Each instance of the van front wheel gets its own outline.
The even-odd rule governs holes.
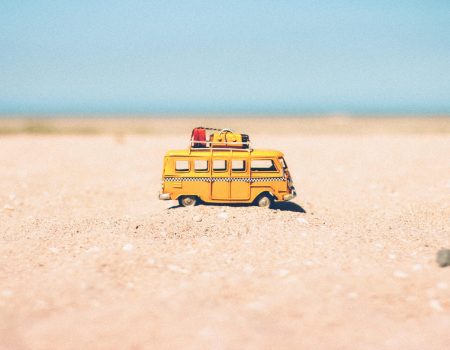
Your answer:
[[[272,199],[270,195],[266,194],[262,194],[255,201],[258,206],[264,208],[270,208],[272,205]]]
[[[195,206],[198,202],[198,201],[197,197],[193,196],[182,196],[178,198],[179,204],[181,206],[186,207],[190,207]]]

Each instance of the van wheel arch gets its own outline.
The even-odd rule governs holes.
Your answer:
[[[199,197],[195,195],[182,195],[178,197],[178,199],[179,205],[185,207],[192,207],[198,205],[200,202],[201,201]]]
[[[269,191],[264,191],[257,196],[254,201],[253,204],[258,206],[261,207],[267,208],[271,208],[274,202],[275,198]]]

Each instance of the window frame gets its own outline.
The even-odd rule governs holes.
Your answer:
[[[256,172],[275,173],[279,173],[280,171],[277,166],[277,162],[275,162],[273,158],[254,158],[250,160],[250,171],[252,172]],[[252,168],[252,164],[251,163],[255,160],[270,160],[272,163],[275,169],[276,170],[255,170]]]
[[[190,162],[191,163],[189,159],[174,159],[174,168],[175,172],[184,173],[190,172],[191,166]],[[177,167],[177,163],[178,161],[182,161],[187,162],[188,167],[187,168],[186,170],[178,170]]]
[[[288,168],[287,164],[284,158],[285,157],[279,157],[278,160],[281,165],[282,169],[284,169],[284,170]]]
[[[221,158],[217,159],[213,159],[212,162],[211,167],[211,171],[216,173],[219,172],[227,172],[228,170],[228,160],[226,159],[220,159]],[[225,168],[220,170],[216,170],[214,167],[214,162],[217,161],[221,161],[223,160],[225,163]]]
[[[194,172],[205,173],[209,172],[210,163],[208,159],[194,159],[193,162],[193,168]],[[205,161],[207,165],[206,169],[201,169],[203,170],[196,169],[195,163],[198,161]]]
[[[247,161],[244,159],[231,159],[231,169],[230,169],[232,173],[245,173],[247,170]],[[237,170],[233,169],[233,161],[242,161],[243,163],[243,169]]]

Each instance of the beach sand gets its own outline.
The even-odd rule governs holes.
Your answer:
[[[356,119],[341,117],[326,119],[215,120],[211,126],[232,126],[250,134],[255,148],[271,148],[284,151],[299,197],[270,210],[247,206],[201,206],[179,209],[174,202],[158,201],[163,155],[169,149],[185,148],[192,128],[205,120],[178,119],[137,121],[111,120],[90,125],[88,121],[59,121],[65,128],[23,129],[27,122],[10,122],[0,138],[0,349],[444,349],[450,346],[450,267],[440,268],[435,261],[438,249],[450,247],[450,118]]]

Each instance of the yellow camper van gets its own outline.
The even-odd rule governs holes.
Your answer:
[[[200,136],[193,132],[188,150],[172,150],[167,152],[164,158],[162,185],[159,200],[178,200],[181,206],[194,206],[200,202],[213,203],[253,203],[261,207],[270,207],[274,201],[286,201],[295,197],[296,193],[291,177],[282,153],[278,151],[252,149],[247,135],[234,134],[228,129],[223,129],[210,135],[209,140],[201,131]],[[215,131],[219,129],[195,128]]]

